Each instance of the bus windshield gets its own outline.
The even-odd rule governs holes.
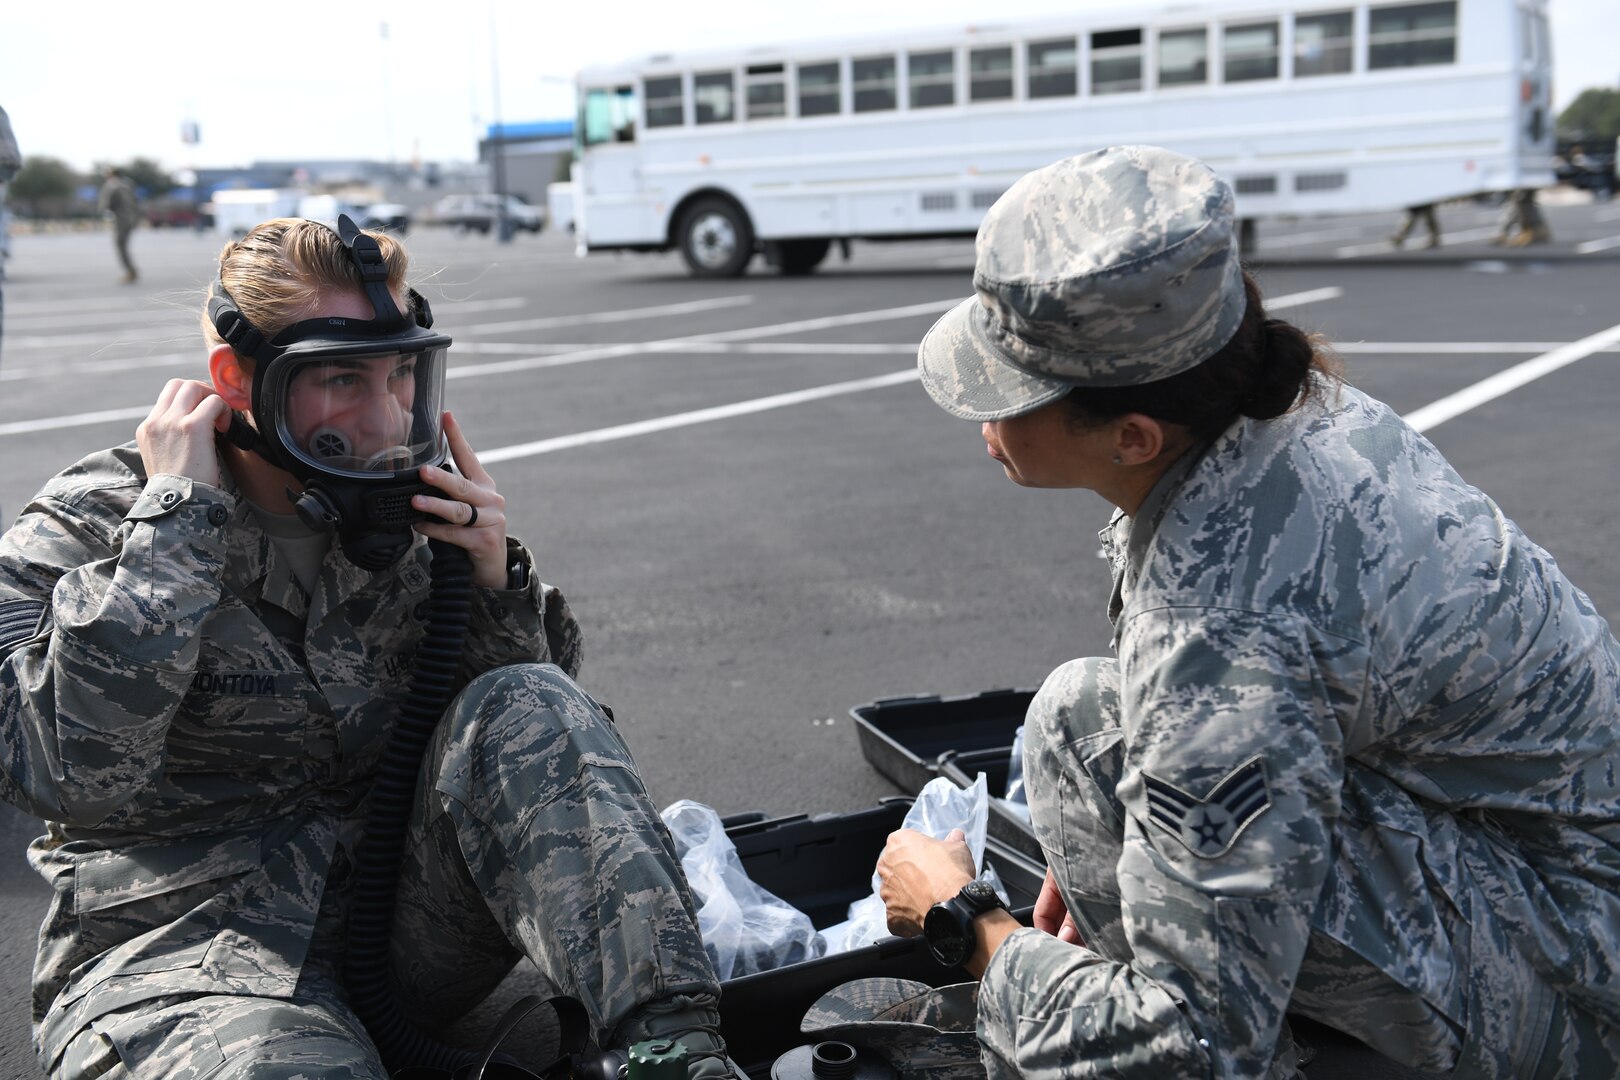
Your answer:
[[[586,91],[580,117],[579,128],[586,146],[612,142],[631,143],[635,138],[635,118],[638,111],[633,87],[627,85],[608,88],[593,88]]]

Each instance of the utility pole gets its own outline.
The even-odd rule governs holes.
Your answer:
[[[500,97],[500,81],[498,64],[499,42],[494,5],[490,10],[491,46],[491,67],[493,82],[492,104],[493,110],[493,120],[490,145],[492,162],[492,176],[497,201],[496,238],[499,243],[510,243],[512,238],[512,228],[507,211],[504,142],[504,131],[501,120]]]
[[[389,44],[389,24],[384,21],[379,24],[380,39],[382,44],[381,68],[386,140],[390,183],[394,180],[396,161],[393,119],[391,77],[391,50]]]

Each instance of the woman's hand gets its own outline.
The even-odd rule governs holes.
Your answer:
[[[961,830],[953,830],[942,842],[914,830],[904,829],[890,834],[877,865],[877,871],[882,883],[879,894],[886,906],[888,930],[900,936],[910,937],[921,934],[924,915],[934,904],[952,898],[976,876],[972,855]]]
[[[475,584],[494,589],[505,589],[508,581],[505,503],[489,474],[484,470],[451,413],[443,413],[443,425],[454,462],[461,475],[431,465],[419,468],[420,479],[443,493],[443,497],[421,494],[412,497],[413,508],[449,522],[422,522],[414,527],[420,534],[462,547],[470,556]]]
[[[196,380],[171,379],[165,385],[152,409],[136,430],[136,440],[147,476],[165,474],[186,477],[203,484],[217,487],[221,481],[215,435],[228,429],[231,411],[226,402],[216,394],[212,386]]]
[[[1049,868],[1033,911],[1033,924],[1035,928],[1072,944],[1083,944],[1077,928],[1058,889],[1052,872]]]

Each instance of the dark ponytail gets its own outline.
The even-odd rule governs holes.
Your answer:
[[[1076,424],[1093,427],[1130,413],[1139,413],[1167,422],[1187,426],[1200,441],[1213,438],[1243,416],[1264,421],[1282,415],[1342,379],[1338,360],[1325,345],[1284,320],[1266,317],[1259,287],[1245,270],[1243,280],[1247,303],[1244,316],[1231,340],[1208,359],[1189,371],[1155,382],[1129,386],[1101,388],[1076,388],[1064,399]]]

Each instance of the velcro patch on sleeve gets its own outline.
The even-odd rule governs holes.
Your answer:
[[[1147,793],[1149,819],[1174,837],[1196,857],[1211,859],[1224,855],[1247,826],[1272,806],[1264,763],[1261,758],[1255,756],[1220,779],[1202,799],[1143,771],[1143,777]]]

